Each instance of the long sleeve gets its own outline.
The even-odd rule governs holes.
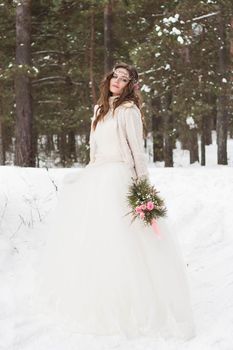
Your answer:
[[[125,108],[125,117],[126,133],[127,141],[131,150],[132,156],[133,156],[136,174],[138,178],[144,177],[149,180],[149,175],[146,158],[144,150],[143,141],[143,127],[140,110],[135,106],[129,108]]]

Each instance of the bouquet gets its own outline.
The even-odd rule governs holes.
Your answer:
[[[167,210],[164,204],[164,200],[158,195],[159,191],[156,190],[154,186],[150,184],[147,178],[142,178],[140,179],[133,180],[132,185],[130,185],[128,194],[127,195],[128,204],[133,209],[127,214],[132,214],[132,222],[137,218],[143,220],[144,224],[148,226],[152,226],[155,232],[160,236],[158,225],[156,220],[160,217],[166,216]]]

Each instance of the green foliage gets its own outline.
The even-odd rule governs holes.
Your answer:
[[[143,220],[146,225],[151,225],[152,219],[156,219],[166,216],[167,210],[164,204],[164,200],[158,195],[159,191],[156,190],[154,186],[149,183],[148,179],[144,178],[140,178],[133,181],[129,188],[129,193],[128,191],[127,197],[128,203],[132,211],[126,215],[132,214],[132,222],[138,217],[140,217],[140,212],[144,216]],[[149,209],[149,205],[153,206]]]
[[[219,52],[221,43],[219,42],[218,11],[223,11],[226,24],[228,47],[232,33],[231,23],[233,10],[232,2],[228,1],[224,2],[202,0],[204,1],[175,1],[164,3],[160,2],[160,9],[156,11],[156,5],[146,1],[144,3],[148,4],[150,11],[146,21],[151,23],[151,27],[141,43],[131,50],[131,57],[141,72],[141,81],[145,84],[144,95],[148,102],[155,97],[161,98],[165,95],[172,94],[170,109],[178,117],[177,121],[182,120],[184,125],[187,117],[191,115],[200,128],[200,120],[206,115],[213,113],[214,109],[213,102],[223,88],[229,96],[228,110],[230,115],[232,101],[230,97],[232,93],[233,83],[230,77],[232,65],[229,54],[228,70],[224,72],[224,77],[219,72]],[[165,112],[163,104],[158,112],[161,116]]]
[[[231,97],[233,88],[232,75],[232,56],[228,55],[228,70],[222,75],[219,71],[219,48],[221,44],[219,40],[218,12],[222,12],[226,27],[228,53],[232,40],[232,28],[230,24],[233,13],[232,0],[173,1],[149,0],[120,0],[112,2],[114,19],[113,24],[113,56],[115,61],[124,61],[134,64],[139,70],[143,96],[145,101],[145,111],[147,122],[151,129],[151,116],[155,114],[162,117],[168,112],[175,116],[174,129],[186,131],[186,119],[191,115],[199,130],[204,116],[214,115],[216,107],[215,102],[220,91],[224,91],[229,97],[228,103],[229,127],[233,128],[232,112],[233,106]],[[104,39],[103,10],[108,0],[88,0],[84,1],[68,0],[38,0],[32,2],[32,67],[15,66],[15,15],[16,1],[0,1],[0,83],[0,105],[1,117],[12,138],[14,134],[14,76],[21,71],[28,74],[32,81],[32,94],[36,135],[57,135],[72,132],[82,137],[84,143],[77,146],[78,158],[86,162],[88,149],[86,145],[94,103],[90,80],[91,21],[94,17],[94,49],[93,66],[94,86],[98,95],[98,84],[102,78],[104,70]],[[156,98],[161,99],[171,94],[171,103],[165,106],[161,103],[155,112],[152,102]]]
[[[15,44],[15,22],[14,24],[15,9],[12,5],[10,1],[0,1],[0,19],[1,17],[0,26],[0,119],[2,135],[5,137],[1,140],[4,151],[12,151],[13,146],[12,143],[12,137],[14,134],[14,113],[15,109],[14,104],[14,91],[13,76],[9,72],[11,68],[9,67],[14,64]],[[1,158],[4,159],[6,155],[2,155]]]

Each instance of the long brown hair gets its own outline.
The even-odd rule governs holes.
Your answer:
[[[100,84],[100,96],[97,102],[98,106],[93,124],[93,129],[94,131],[99,121],[101,121],[108,112],[110,108],[109,102],[109,98],[112,94],[109,89],[110,85],[110,81],[113,76],[115,69],[119,68],[123,68],[127,70],[130,76],[130,80],[128,84],[124,88],[120,96],[114,100],[113,105],[113,115],[115,110],[115,109],[123,103],[133,101],[140,110],[144,129],[144,137],[146,133],[146,128],[145,119],[141,109],[142,104],[142,100],[141,95],[139,89],[135,89],[135,85],[138,81],[138,74],[136,68],[133,66],[122,62],[120,63],[116,63],[111,71],[106,74]]]

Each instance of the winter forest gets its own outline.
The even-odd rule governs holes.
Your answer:
[[[0,55],[0,164],[39,167],[69,167],[75,164],[84,165],[89,162],[89,137],[90,121],[98,96],[98,86],[105,72],[111,70],[113,63],[121,61],[135,64],[140,74],[140,88],[144,102],[144,112],[146,119],[145,149],[151,163],[159,162],[166,167],[174,166],[173,152],[179,143],[180,149],[188,152],[190,164],[197,162],[201,165],[206,165],[206,146],[216,143],[216,164],[229,164],[227,141],[233,138],[232,95],[233,19],[233,5],[231,0],[175,1],[146,0],[142,1],[120,0],[91,1],[57,0],[46,1],[14,0],[0,1],[1,32]]]
[[[233,350],[233,220],[233,172],[233,0],[4,0],[0,0],[0,350]],[[151,182],[159,190],[168,210],[167,224],[179,242],[187,268],[197,336],[189,340],[138,337],[133,340],[125,337],[85,335],[64,331],[60,325],[30,312],[29,301],[32,294],[44,247],[49,235],[51,218],[56,207],[64,179],[78,179],[90,161],[90,130],[94,107],[99,99],[99,83],[118,61],[135,65],[139,74],[139,85],[143,103],[142,109],[145,119],[144,147]],[[113,181],[107,189],[104,170],[102,177],[84,175],[78,193],[70,191],[77,201],[67,204],[67,212],[85,207],[88,220],[77,210],[76,224],[96,225],[93,217],[104,202],[109,212],[112,204],[117,208],[117,201],[104,200],[112,189],[119,194]],[[108,245],[97,236],[103,232],[102,225],[99,233],[94,228],[90,249],[93,253],[98,245],[103,249]],[[111,264],[101,256],[107,269],[111,270]],[[124,249],[117,250],[114,239],[114,252],[115,256]],[[122,177],[115,171],[114,176],[121,183]],[[66,276],[77,270],[71,268]],[[107,231],[111,234],[118,225]],[[96,199],[92,191],[101,195]],[[70,230],[66,230],[68,243]],[[74,256],[78,255],[73,244]],[[145,291],[141,282],[140,290]],[[105,194],[103,201],[101,188]]]

